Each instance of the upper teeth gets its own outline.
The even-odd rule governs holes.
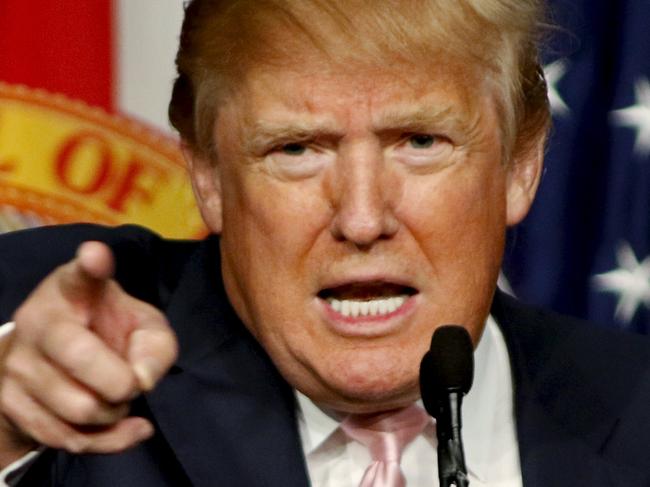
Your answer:
[[[347,317],[370,316],[385,315],[393,312],[404,304],[408,296],[395,296],[395,297],[371,299],[372,300],[340,300],[332,298],[328,298],[327,300],[331,307],[337,312]]]

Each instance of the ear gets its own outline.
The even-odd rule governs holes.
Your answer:
[[[516,225],[524,219],[533,203],[542,174],[545,143],[545,136],[540,136],[537,141],[511,161],[508,169],[507,196],[507,225],[510,226]]]
[[[197,204],[203,219],[211,232],[216,233],[221,233],[222,227],[222,204],[221,181],[218,165],[206,156],[197,154],[186,146],[183,146],[182,151],[188,167],[193,190]]]

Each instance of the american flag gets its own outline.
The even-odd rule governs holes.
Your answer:
[[[527,220],[510,234],[504,272],[514,292],[524,300],[611,326],[648,334],[650,330],[650,3],[646,0],[556,0],[551,2],[551,21],[554,25],[545,44],[544,60],[554,121],[542,183],[533,209]]]
[[[550,0],[551,16],[543,55],[554,116],[554,125],[539,195],[529,218],[510,234],[503,272],[514,293],[524,300],[612,326],[650,334],[650,2],[646,0]],[[165,110],[173,76],[173,60],[182,14],[182,0],[39,0],[1,0],[0,11],[0,80],[40,87],[81,99],[110,111],[126,113],[166,129]]]

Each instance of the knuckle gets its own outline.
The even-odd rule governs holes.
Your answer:
[[[29,373],[32,369],[34,365],[32,360],[28,360],[19,353],[9,353],[5,359],[4,368],[4,373],[5,377],[12,377],[20,381],[25,379],[30,375]]]
[[[66,355],[74,359],[75,368],[85,369],[93,363],[97,355],[96,344],[85,335],[72,335],[65,345]]]
[[[22,362],[19,357],[17,357],[15,353],[9,353],[6,357],[4,362],[3,369],[3,377],[17,377],[21,376],[23,366]]]
[[[12,419],[15,419],[20,411],[16,407],[16,401],[15,394],[6,387],[2,387],[0,390],[0,410],[3,414]]]
[[[81,394],[73,399],[69,398],[70,409],[68,415],[70,420],[75,423],[82,425],[95,423],[101,416],[101,408],[98,401],[94,398],[85,394]]]
[[[128,374],[130,375],[119,380],[115,380],[110,384],[110,388],[105,391],[104,396],[110,403],[121,403],[129,400],[137,390],[137,383],[133,374]]]

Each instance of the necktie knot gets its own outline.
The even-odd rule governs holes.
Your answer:
[[[404,485],[404,478],[399,468],[399,464],[404,447],[412,441],[422,432],[429,421],[429,417],[423,409],[414,405],[405,408],[378,414],[362,415],[351,415],[341,423],[342,430],[352,439],[357,441],[367,447],[375,463],[367,469],[360,485],[365,486],[397,486]]]

